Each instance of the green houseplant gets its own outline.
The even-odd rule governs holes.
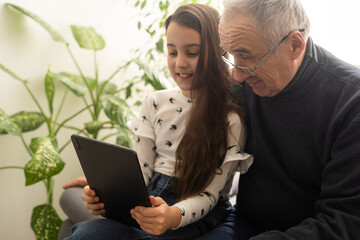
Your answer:
[[[34,20],[48,32],[54,41],[64,45],[78,71],[76,74],[67,72],[52,72],[49,67],[44,79],[46,102],[42,103],[36,98],[30,86],[31,82],[19,76],[0,62],[0,69],[23,85],[33,100],[38,110],[33,112],[19,111],[11,115],[6,114],[0,107],[0,137],[4,137],[9,135],[19,137],[31,158],[24,166],[0,166],[0,170],[12,168],[24,170],[27,186],[41,182],[45,185],[47,198],[45,203],[34,208],[31,219],[31,226],[37,239],[56,239],[58,231],[62,221],[52,206],[54,181],[52,177],[61,172],[65,164],[61,157],[61,153],[70,142],[59,143],[57,135],[64,129],[70,129],[77,133],[81,133],[93,138],[98,138],[101,131],[105,129],[113,129],[110,134],[104,136],[102,140],[116,134],[118,144],[131,146],[131,134],[126,124],[128,118],[133,114],[131,108],[125,100],[132,96],[134,90],[139,91],[137,85],[142,84],[149,85],[157,91],[173,84],[169,79],[164,56],[164,32],[163,25],[170,12],[179,5],[191,2],[201,2],[209,5],[211,1],[184,0],[180,1],[156,0],[152,1],[138,0],[127,2],[139,11],[136,17],[138,21],[138,30],[148,33],[148,42],[140,48],[132,49],[133,58],[118,68],[106,80],[100,80],[98,76],[98,68],[96,60],[96,53],[105,48],[105,40],[91,27],[78,26],[72,25],[71,29],[74,37],[80,48],[89,50],[94,52],[94,62],[95,74],[91,77],[84,74],[71,50],[68,42],[50,25],[34,14],[16,5],[7,3],[7,7]],[[63,106],[68,94],[75,94],[85,105],[74,114],[62,120],[58,120],[64,115]],[[140,69],[126,83],[125,87],[119,88],[111,82],[115,75],[121,71],[127,71],[131,65],[135,65]],[[47,135],[40,134],[27,143],[23,135],[28,131],[36,132],[44,123],[47,128]],[[68,123],[83,112],[89,112],[89,120],[81,126],[73,126]],[[55,88],[59,85],[66,89],[63,96],[58,96]],[[61,99],[59,105],[54,104],[56,96]],[[106,114],[105,120],[100,117],[102,112]],[[159,11],[154,13],[154,6]],[[134,105],[140,105],[137,101]]]
[[[71,27],[73,35],[80,48],[94,51],[94,60],[95,76],[91,77],[85,75],[81,69],[66,40],[53,28],[38,16],[16,5],[7,3],[7,7],[30,18],[35,21],[49,33],[53,40],[64,45],[79,73],[53,72],[49,68],[44,78],[44,84],[47,103],[41,103],[32,91],[29,81],[19,76],[0,62],[0,69],[22,84],[32,99],[38,110],[32,112],[20,111],[10,116],[0,108],[0,134],[5,135],[16,136],[20,138],[31,159],[23,166],[0,166],[0,170],[15,168],[23,170],[26,178],[25,186],[29,186],[41,182],[45,185],[47,198],[45,203],[34,208],[31,217],[31,226],[37,239],[56,239],[59,228],[62,222],[52,205],[53,197],[54,176],[63,170],[65,163],[61,157],[61,153],[70,142],[60,143],[57,136],[64,129],[72,129],[76,133],[81,133],[93,138],[98,138],[100,131],[104,129],[114,129],[111,133],[104,136],[103,140],[113,135],[117,135],[117,143],[126,146],[131,146],[131,132],[125,123],[132,114],[132,110],[125,100],[131,96],[132,89],[137,84],[133,81],[129,81],[126,87],[120,88],[110,82],[118,72],[130,65],[127,63],[117,69],[106,79],[101,81],[98,76],[98,68],[96,60],[96,52],[105,48],[105,41],[93,28],[73,25]],[[74,114],[60,121],[62,115],[66,115],[62,110],[68,94],[75,94],[85,105]],[[25,142],[24,133],[31,131],[35,131],[45,123],[47,130],[47,135],[42,134],[31,139],[30,143]],[[90,120],[81,126],[74,126],[67,124],[81,113],[88,111]],[[158,89],[164,88],[152,71],[147,71],[143,73],[148,76],[145,81]],[[65,89],[63,96],[56,96],[56,89],[59,84]],[[61,98],[59,106],[54,104],[56,97]],[[106,120],[100,118],[102,111],[106,117]]]

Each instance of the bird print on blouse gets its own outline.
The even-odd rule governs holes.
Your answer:
[[[180,212],[182,216],[185,216],[185,210],[182,208],[180,208]]]
[[[158,108],[158,106],[155,102],[154,100],[153,105],[154,109],[157,110]]]
[[[171,143],[168,139],[166,142],[166,145],[169,147],[173,146],[172,145],[172,141]]]
[[[175,111],[179,112],[178,113],[179,115],[182,111],[182,107],[181,107]]]

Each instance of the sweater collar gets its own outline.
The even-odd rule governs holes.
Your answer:
[[[309,71],[311,64],[312,59],[317,59],[315,48],[315,45],[310,37],[307,39],[306,52],[302,63],[294,77],[286,87],[274,97],[279,97],[294,93],[294,92],[298,91],[303,87],[305,86],[308,80],[308,76],[312,74],[311,70]]]

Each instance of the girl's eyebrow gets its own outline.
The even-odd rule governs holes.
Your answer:
[[[187,44],[183,47],[195,47],[193,46],[197,47],[200,47],[200,44],[193,43],[191,44]],[[175,44],[169,43],[166,45],[169,47],[176,47]]]

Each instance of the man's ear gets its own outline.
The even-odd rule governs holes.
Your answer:
[[[290,34],[289,38],[291,41],[292,52],[291,55],[292,60],[295,60],[300,57],[305,50],[306,46],[306,43],[304,38],[300,32],[298,31],[294,31],[294,32]]]

